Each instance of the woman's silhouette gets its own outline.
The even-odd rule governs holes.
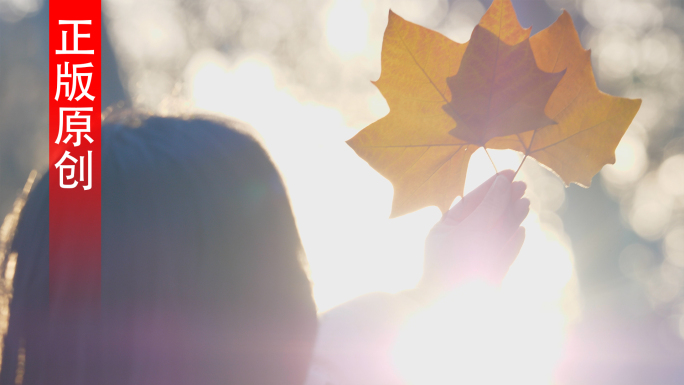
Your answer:
[[[49,195],[47,174],[36,184],[23,209],[10,250],[18,253],[8,331],[3,351],[0,385],[14,385],[19,377],[24,385],[302,385],[306,380],[317,332],[316,312],[309,281],[303,267],[304,254],[282,180],[261,146],[249,136],[213,120],[131,116],[102,126],[102,235],[101,306],[100,311],[71,305],[57,293],[49,293]],[[511,183],[513,172],[504,171],[470,194],[448,212],[427,237],[424,276],[416,289],[396,295],[383,295],[352,301],[323,317],[315,354],[319,356],[309,373],[307,384],[389,384],[398,379],[383,371],[382,343],[388,343],[408,303],[414,308],[475,275],[500,281],[520,249],[525,233],[519,225],[529,210],[522,181]],[[380,309],[400,309],[394,315]]]
[[[86,309],[48,309],[48,179],[46,174],[30,193],[20,219],[11,248],[18,253],[8,333],[5,340],[0,384],[15,384],[19,352],[23,354],[23,384],[77,385],[108,384],[172,385],[177,384],[302,384],[316,333],[316,311],[309,282],[302,265],[303,251],[282,180],[261,146],[249,136],[212,120],[151,117],[137,121],[137,129],[121,123],[105,123],[102,129],[102,246],[101,315],[93,314]],[[51,294],[53,307],[65,302]]]

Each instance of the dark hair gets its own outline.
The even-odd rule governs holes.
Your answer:
[[[229,384],[300,384],[304,381],[316,333],[316,311],[309,282],[302,265],[303,252],[290,205],[281,178],[261,146],[249,136],[212,120],[148,117],[136,129],[120,123],[102,125],[102,233],[101,316],[76,315],[68,320],[56,318],[48,309],[48,178],[46,173],[29,194],[10,249],[18,253],[8,331],[5,339],[0,385],[14,384],[20,349],[24,366],[23,384],[77,385],[108,384],[116,385]]]

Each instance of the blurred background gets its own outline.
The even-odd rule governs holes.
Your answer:
[[[500,292],[478,287],[414,317],[396,348],[395,363],[408,384],[639,384],[684,384],[684,0],[512,0],[523,28],[531,25],[535,33],[551,24],[565,8],[571,13],[584,47],[592,49],[592,62],[600,90],[613,95],[644,99],[640,110],[617,149],[615,165],[606,166],[593,180],[591,188],[564,187],[560,179],[528,158],[518,178],[527,181],[532,210],[526,222],[527,240]],[[381,45],[389,8],[408,20],[436,30],[458,42],[466,42],[491,0],[103,0],[102,107],[120,103],[157,114],[212,114],[244,121],[269,151],[285,179],[309,262],[316,301],[321,312],[370,291],[396,292],[413,287],[421,275],[423,239],[441,214],[433,207],[389,221],[393,186],[354,154],[343,141],[390,111],[381,95],[370,82],[379,78]],[[31,171],[46,172],[48,150],[48,79],[47,0],[0,0],[0,216],[10,212]],[[495,172],[485,154],[475,153],[470,166],[465,190],[469,191]],[[510,151],[492,151],[498,169],[517,168],[521,157]],[[461,316],[466,313],[478,315],[478,320]]]

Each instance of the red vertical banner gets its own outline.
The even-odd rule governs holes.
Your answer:
[[[97,307],[100,299],[101,235],[101,18],[101,2],[90,0],[50,0],[49,5],[49,101],[49,132],[50,136],[49,159],[49,220],[50,241],[49,250],[50,300],[51,306],[57,301]]]

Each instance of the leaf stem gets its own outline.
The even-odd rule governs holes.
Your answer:
[[[484,145],[483,147],[490,161],[494,168],[496,174],[497,173],[498,175],[498,171],[496,166],[492,158],[487,150],[487,149]]]
[[[521,163],[515,173],[513,177],[513,180],[515,180],[515,178],[522,167],[522,166],[527,158],[528,156],[528,154],[526,153]]]
[[[521,169],[530,152],[533,142],[535,136],[537,131],[537,129],[535,129],[530,140],[529,146],[525,146],[524,142],[523,142],[521,137],[518,134],[518,138],[525,149],[525,155],[514,175],[513,180],[514,180],[518,173]]]

